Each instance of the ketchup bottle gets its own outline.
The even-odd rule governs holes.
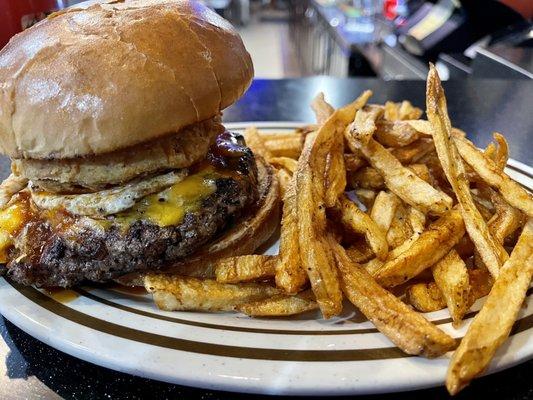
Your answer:
[[[65,0],[0,0],[0,48],[4,47],[12,36],[28,28],[44,18],[51,13],[63,8],[67,5]]]

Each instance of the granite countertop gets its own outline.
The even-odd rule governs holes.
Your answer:
[[[155,398],[250,399],[267,397],[236,394],[171,385],[112,371],[74,358],[43,344],[20,330],[0,316],[0,398],[10,399],[21,398]],[[512,157],[529,165],[533,164],[533,147],[530,142],[533,129],[533,114],[530,109],[533,102],[533,81],[466,80],[445,83],[451,117],[454,125],[466,131],[476,144],[484,147],[490,139],[492,131],[501,131],[508,139]],[[409,99],[417,106],[424,107],[424,82],[387,82],[370,79],[340,79],[325,77],[271,81],[267,80],[256,80],[248,92],[240,101],[225,112],[224,119],[230,121],[313,121],[313,116],[307,105],[318,91],[324,91],[328,100],[336,106],[347,103],[365,89],[372,89],[374,93],[373,102]],[[459,399],[492,397],[517,400],[533,398],[533,383],[531,379],[532,360],[502,372],[478,379],[455,398]],[[380,395],[386,399],[443,399],[449,397],[443,387],[400,394]],[[0,157],[0,177],[5,177],[9,171],[9,161]]]

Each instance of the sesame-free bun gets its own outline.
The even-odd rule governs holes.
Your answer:
[[[126,0],[122,1],[106,1],[57,13],[14,37],[0,52],[0,151],[13,158],[60,159],[97,155],[122,149],[175,132],[188,125],[213,117],[240,97],[248,87],[253,77],[252,61],[239,36],[229,23],[204,6],[194,1],[166,0]]]

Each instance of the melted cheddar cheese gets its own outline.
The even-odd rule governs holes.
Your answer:
[[[12,235],[16,234],[23,226],[27,218],[27,202],[16,202],[4,209],[0,210],[0,263],[7,263],[7,250],[12,246],[13,242]]]
[[[207,168],[199,172],[190,176],[159,193],[147,196],[141,200],[133,207],[129,210],[118,214],[112,221],[122,224],[129,224],[138,220],[146,220],[156,224],[162,227],[176,225],[180,223],[187,212],[194,211],[199,208],[203,199],[215,192],[216,188],[215,180],[221,176],[215,172],[213,168]]]

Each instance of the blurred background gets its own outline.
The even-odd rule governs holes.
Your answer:
[[[435,62],[443,79],[484,78],[533,79],[533,25],[533,0],[316,0],[202,0],[209,6],[228,19],[236,26],[252,56],[258,78],[278,78],[326,75],[341,77],[355,76],[376,77],[388,80],[426,79],[428,61]],[[43,18],[50,12],[78,3],[74,0],[0,0],[0,47],[6,43],[10,36]]]

